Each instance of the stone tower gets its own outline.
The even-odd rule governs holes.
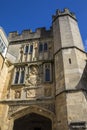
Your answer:
[[[79,30],[77,22],[77,20],[74,14],[72,13],[67,9],[66,9],[62,12],[58,10],[57,9],[55,17],[54,15],[53,18],[53,31],[54,45],[54,49],[55,69],[55,76],[56,92],[55,96],[56,102],[55,107],[56,105],[56,114],[58,122],[58,129],[60,130],[64,130],[76,128],[81,129],[85,125],[87,120],[87,116],[85,114],[87,111],[86,106],[87,108],[86,93],[86,87],[87,87],[86,83],[84,84],[85,80],[86,81],[85,77],[86,75],[84,72],[85,69],[86,71],[86,56],[84,50],[82,41]]]
[[[38,28],[34,33],[30,30],[25,30],[20,34],[17,32],[11,32],[8,37],[9,45],[8,50],[6,55],[6,52],[3,58],[3,53],[0,54],[0,84],[1,82],[0,91],[0,130],[59,130],[81,130],[86,129],[87,119],[87,75],[86,54],[83,45],[78,26],[77,20],[74,14],[67,9],[63,11],[57,10],[55,15],[53,17],[52,22],[52,26],[48,31],[44,28]],[[5,36],[5,41],[7,41],[6,38]],[[4,41],[4,37],[3,38]]]

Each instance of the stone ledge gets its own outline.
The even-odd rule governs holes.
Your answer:
[[[40,98],[32,100],[27,99],[29,100],[22,100],[18,99],[14,100],[6,99],[8,100],[0,100],[0,104],[4,104],[13,105],[28,105],[41,104],[45,104],[43,103],[47,104],[55,102],[54,98],[52,97],[48,97],[50,98]]]

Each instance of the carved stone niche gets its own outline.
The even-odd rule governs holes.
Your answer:
[[[26,98],[33,98],[37,95],[36,94],[34,89],[29,89],[27,90],[26,91]]]
[[[48,97],[51,96],[51,88],[49,87],[47,88],[45,88],[44,91],[44,96]]]
[[[26,75],[25,84],[29,86],[36,86],[40,84],[41,82],[40,78],[41,80],[40,76],[40,73],[38,65],[32,65],[30,66],[29,67],[28,74]]]
[[[23,56],[23,46],[21,46],[20,49],[20,53],[19,62],[22,62]]]
[[[15,98],[21,98],[21,91],[20,90],[16,90],[15,93]]]

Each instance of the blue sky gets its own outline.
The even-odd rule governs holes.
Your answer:
[[[48,30],[51,25],[52,19],[52,15],[55,14],[56,9],[64,10],[62,9],[67,8],[68,8],[73,12],[75,13],[77,17],[80,30],[84,44],[87,44],[87,0],[0,0],[0,26],[2,26],[7,34],[7,36],[9,32],[15,31],[17,30],[20,34],[22,30],[26,29],[30,29],[34,31],[35,31],[36,28],[43,27],[45,26]]]

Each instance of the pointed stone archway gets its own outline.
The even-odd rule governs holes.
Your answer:
[[[51,120],[43,116],[39,115],[35,113],[30,113],[20,118],[15,120],[14,123],[14,125],[13,130],[52,130],[52,124]]]
[[[55,114],[47,109],[41,108],[43,107],[35,106],[31,106],[29,107],[25,107],[24,109],[24,107],[16,111],[10,115],[9,124],[10,124],[8,128],[8,130],[20,130],[18,129],[25,130],[57,130],[57,122]]]

